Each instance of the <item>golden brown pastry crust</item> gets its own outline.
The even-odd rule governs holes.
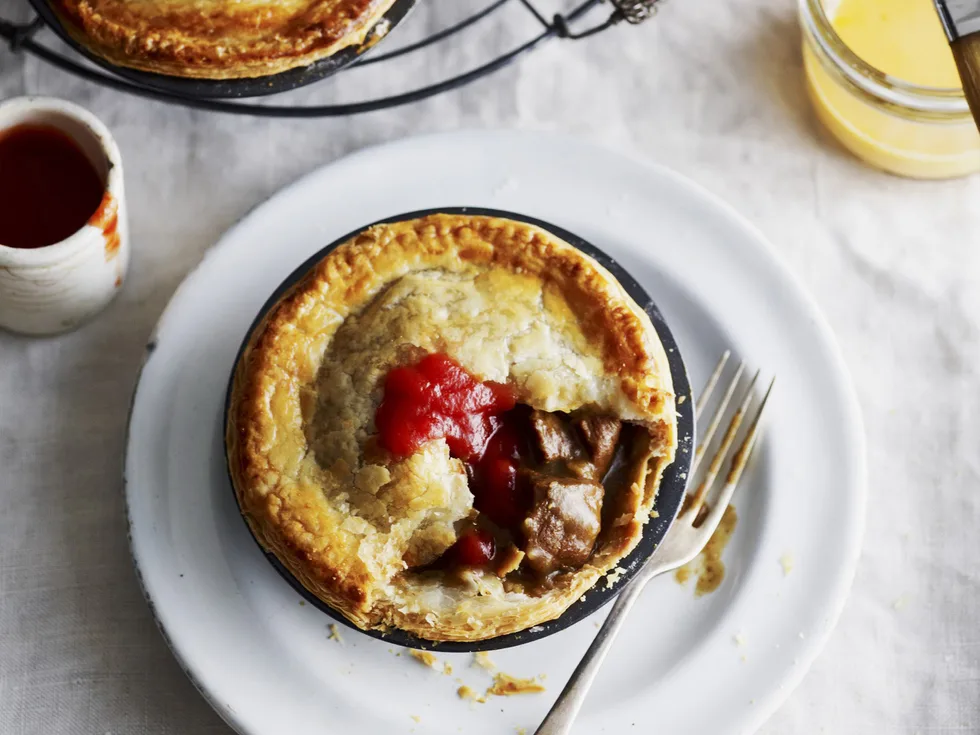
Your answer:
[[[71,35],[94,53],[117,65],[173,76],[222,79],[265,76],[311,64],[349,46],[375,42],[368,35],[395,0],[175,0],[52,0],[52,4]],[[385,30],[380,25],[374,33]]]
[[[397,627],[431,640],[475,641],[521,630],[557,617],[633,549],[652,510],[662,470],[673,460],[676,443],[676,415],[667,356],[648,317],[598,263],[544,230],[510,220],[468,215],[435,215],[416,220],[372,227],[330,253],[280,299],[254,331],[234,372],[226,438],[230,470],[239,504],[254,534],[305,587],[364,629]],[[372,444],[373,420],[387,370],[421,352],[444,351],[481,379],[508,382],[521,402],[547,411],[598,412],[637,424],[629,482],[617,499],[590,561],[580,570],[558,574],[547,592],[527,595],[490,573],[466,572],[456,584],[406,571],[402,558],[432,558],[454,542],[453,523],[474,512],[464,470],[442,439],[431,442],[405,460],[379,459]]]

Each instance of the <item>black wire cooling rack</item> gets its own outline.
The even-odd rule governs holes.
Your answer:
[[[100,66],[96,67],[49,48],[34,37],[47,24],[82,55],[88,55],[81,47],[66,36],[49,14],[43,11],[44,4],[31,0],[37,15],[31,22],[16,23],[0,18],[0,38],[6,39],[13,52],[29,52],[58,68],[94,83],[141,97],[208,111],[278,118],[315,118],[347,116],[390,108],[415,102],[458,88],[507,66],[550,39],[576,40],[594,35],[622,22],[637,24],[652,16],[660,0],[584,0],[567,12],[549,17],[540,12],[532,0],[493,0],[472,14],[417,41],[388,52],[357,58],[346,69],[390,62],[410,54],[434,53],[437,45],[473,26],[485,22],[506,6],[521,5],[534,19],[539,29],[523,42],[473,68],[440,81],[399,93],[362,101],[320,105],[298,105],[243,103],[219,98],[253,96],[260,92],[232,93],[210,93],[206,85],[180,87],[178,83],[169,84],[168,78],[161,78],[155,83],[151,76],[116,68],[90,56]],[[294,88],[300,84],[290,84],[283,89]]]

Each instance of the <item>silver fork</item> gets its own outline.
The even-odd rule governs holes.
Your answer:
[[[627,615],[647,583],[653,578],[690,562],[700,554],[719,524],[755,445],[763,412],[775,380],[771,382],[739,447],[732,453],[730,466],[722,486],[706,503],[707,496],[719,474],[753,399],[755,385],[759,375],[756,371],[731,418],[711,461],[695,490],[686,495],[681,511],[658,548],[635,577],[622,591],[593,642],[535,735],[568,735],[600,667]],[[738,367],[710,421],[698,446],[689,473],[689,481],[692,485],[703,458],[723,420],[745,371],[744,360]],[[731,353],[726,350],[696,403],[695,414],[699,420],[719,382]]]

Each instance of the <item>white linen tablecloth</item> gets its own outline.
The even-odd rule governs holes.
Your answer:
[[[175,287],[222,232],[255,205],[307,171],[364,146],[416,133],[470,127],[527,127],[568,131],[665,163],[725,198],[763,230],[814,295],[836,332],[860,395],[869,441],[870,504],[864,552],[851,597],[832,640],[798,690],[762,730],[767,734],[980,733],[980,177],[929,183],[896,179],[869,169],[845,153],[818,127],[804,94],[796,10],[791,0],[668,2],[658,17],[640,27],[620,27],[586,41],[553,42],[523,62],[467,88],[413,106],[351,118],[321,121],[276,121],[206,114],[136,99],[77,80],[36,59],[0,50],[0,98],[39,92],[85,104],[114,130],[124,157],[134,251],[131,273],[122,294],[99,318],[72,334],[39,341],[0,333],[0,734],[228,735],[229,731],[182,674],[157,631],[137,585],[127,548],[120,469],[128,404],[145,341]],[[355,72],[284,98],[298,102],[379,95],[471,65],[532,29],[516,2],[504,17],[417,61],[392,69]],[[483,4],[478,0],[421,0],[419,10],[396,34],[413,38]],[[29,18],[25,0],[0,0],[0,17]]]

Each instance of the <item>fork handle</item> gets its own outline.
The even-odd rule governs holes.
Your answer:
[[[633,604],[639,596],[649,577],[642,575],[625,588],[620,594],[606,620],[545,719],[536,731],[534,735],[568,735],[602,663]]]

